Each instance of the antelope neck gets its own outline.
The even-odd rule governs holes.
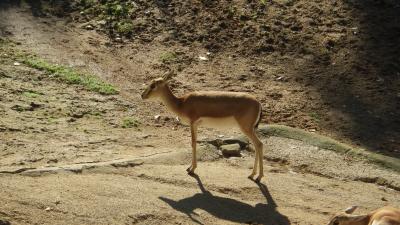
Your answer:
[[[361,215],[357,216],[351,216],[351,221],[353,225],[367,225],[369,221],[370,217],[369,215]]]
[[[161,97],[162,102],[166,105],[168,109],[175,113],[179,114],[179,111],[181,103],[181,99],[175,96],[172,92],[168,85],[165,85],[164,89],[163,94]]]

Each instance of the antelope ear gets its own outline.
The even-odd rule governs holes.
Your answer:
[[[163,76],[163,80],[166,81],[170,80],[174,74],[173,71],[170,71],[166,72]]]
[[[348,214],[352,214],[357,208],[359,206],[352,206],[348,208],[343,211]]]

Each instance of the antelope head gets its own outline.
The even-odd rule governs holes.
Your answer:
[[[363,219],[364,219],[365,216],[359,216],[351,215],[357,208],[357,206],[352,206],[348,208],[341,212],[336,213],[330,220],[330,222],[326,225],[348,225],[357,224],[359,223],[355,223]]]
[[[173,73],[171,72],[167,72],[163,77],[155,79],[154,78],[141,95],[142,99],[153,99],[158,98],[163,94],[163,90],[164,91],[168,81],[172,77]]]

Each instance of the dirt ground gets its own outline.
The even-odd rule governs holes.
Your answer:
[[[396,172],[384,169],[360,159],[328,151],[293,140],[276,137],[263,137],[266,155],[264,162],[266,175],[262,183],[257,184],[246,178],[251,170],[253,154],[244,150],[241,157],[223,158],[214,145],[201,144],[200,164],[195,177],[188,176],[185,171],[190,159],[190,132],[158,103],[143,102],[139,96],[147,81],[162,74],[166,66],[159,58],[166,52],[177,52],[180,62],[175,66],[183,68],[172,83],[177,93],[198,89],[244,91],[251,92],[261,99],[267,115],[263,120],[286,123],[308,129],[314,129],[365,147],[369,144],[329,128],[319,115],[329,111],[343,115],[343,121],[349,121],[349,115],[324,105],[323,96],[317,93],[317,88],[295,81],[293,66],[286,69],[285,63],[273,60],[276,55],[264,55],[264,59],[238,56],[231,51],[212,51],[208,61],[198,61],[198,55],[204,56],[209,49],[201,45],[172,44],[168,46],[157,40],[150,43],[138,41],[115,42],[101,32],[82,29],[78,23],[54,17],[34,17],[29,6],[16,7],[6,3],[0,10],[0,34],[16,42],[16,47],[1,52],[0,83],[0,122],[0,224],[70,224],[282,224],[324,224],[332,213],[352,205],[360,205],[360,213],[385,205],[400,206],[400,175]],[[119,95],[106,96],[87,91],[81,87],[62,83],[42,72],[14,62],[9,56],[16,49],[32,52],[54,63],[59,63],[90,72],[115,85],[122,91]],[[390,149],[388,154],[397,155],[398,139],[388,140],[398,136],[398,111],[392,111],[393,115],[381,119],[391,124],[386,131],[394,131],[388,139],[379,143]],[[220,132],[200,128],[200,138],[215,139],[218,135],[237,136],[237,132]],[[124,128],[126,117],[139,122],[138,127]],[[396,108],[397,104],[388,104],[386,109],[377,109],[378,114]],[[295,65],[309,62],[305,54]],[[398,83],[392,82],[388,90],[394,89]],[[375,91],[371,93],[361,98],[375,97]],[[162,115],[160,120],[153,119],[156,114]],[[281,5],[273,5],[279,13]],[[293,59],[289,54],[287,60]]]
[[[318,132],[350,144],[360,146],[369,150],[399,157],[400,151],[400,100],[399,57],[400,47],[399,6],[396,0],[336,1],[277,0],[273,1],[228,1],[149,1],[141,0],[133,2],[134,12],[131,16],[133,34],[117,41],[115,31],[108,28],[91,3],[84,6],[78,2],[94,2],[90,1],[51,1],[69,10],[63,13],[64,9],[52,10],[45,7],[44,1],[27,1],[18,8],[18,1],[4,0],[2,4],[2,9],[9,9],[2,19],[5,34],[10,32],[28,49],[52,61],[89,70],[119,87],[136,101],[143,84],[165,72],[168,67],[178,71],[173,85],[178,93],[193,90],[216,90],[245,91],[256,95],[263,105],[263,121],[267,123],[278,123]],[[139,104],[141,111],[154,112],[153,105]],[[198,60],[200,56],[207,57],[207,61]],[[53,13],[61,18],[50,17]]]

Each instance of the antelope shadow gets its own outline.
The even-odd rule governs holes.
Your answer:
[[[212,193],[205,189],[199,176],[195,175],[191,175],[197,180],[201,193],[198,193],[190,197],[182,199],[177,201],[163,197],[159,197],[160,199],[168,204],[176,210],[186,214],[194,222],[200,224],[204,224],[196,218],[198,214],[194,212],[197,208],[203,210],[220,219],[240,223],[246,223],[251,224],[255,223],[259,224],[278,225],[290,225],[290,222],[288,218],[277,211],[277,206],[265,185],[261,183],[257,183],[262,193],[266,199],[266,203],[259,203],[254,206],[234,199],[212,195]]]

